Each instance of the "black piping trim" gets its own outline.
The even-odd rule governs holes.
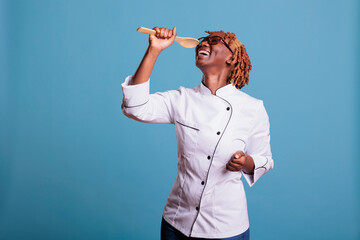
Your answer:
[[[230,84],[232,83],[227,83],[227,84],[215,90],[215,94],[212,94],[212,90],[211,92],[210,88],[208,88],[204,82],[202,80],[201,82],[205,87],[209,89],[210,93],[213,95],[216,95],[217,97],[216,93],[218,90],[227,86]]]
[[[254,170],[254,171],[259,169],[262,168],[266,170],[267,170],[267,168],[262,166],[260,167],[259,167],[255,169]]]
[[[199,129],[188,125],[186,125],[176,120],[177,123],[183,126],[193,129],[197,131],[201,131]]]
[[[147,104],[149,100],[148,100],[144,103],[139,105],[131,106],[127,106],[123,104],[123,107],[126,108],[132,108],[141,106],[146,104],[146,102]]]
[[[215,147],[214,151],[212,155],[211,160],[206,177],[205,184],[203,187],[203,188],[200,199],[198,207],[199,207],[199,209],[190,230],[190,234],[189,237],[190,237],[195,223],[199,214],[199,212],[201,209],[201,207],[200,207],[203,194],[207,184],[208,180],[209,173],[211,168],[214,156],[219,143],[221,140],[224,134],[231,119],[233,111],[233,108],[231,104],[226,100],[216,95],[214,96],[218,97],[229,104],[231,107],[231,113],[228,121],[217,143]],[[204,85],[206,86],[205,83]]]
[[[267,160],[265,164],[259,167],[254,169],[255,170],[259,169],[260,168],[264,168],[265,170],[268,169],[264,166],[268,163],[268,159],[266,156],[266,160]]]

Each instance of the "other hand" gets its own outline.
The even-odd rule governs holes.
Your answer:
[[[248,159],[249,155],[246,154],[242,151],[237,151],[237,152],[233,154],[230,160],[226,165],[226,169],[230,171],[238,171],[243,170],[244,166],[246,169],[246,163]]]

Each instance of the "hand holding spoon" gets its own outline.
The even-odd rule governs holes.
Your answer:
[[[196,47],[199,43],[198,39],[187,37],[180,37],[176,36],[175,41],[176,41],[182,46],[186,48],[191,48]],[[155,35],[156,31],[154,30],[143,27],[140,27],[136,30],[139,32],[148,34],[153,35]]]

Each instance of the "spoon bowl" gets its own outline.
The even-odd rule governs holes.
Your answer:
[[[176,36],[175,41],[179,43],[182,46],[186,48],[192,48],[196,47],[199,43],[199,40],[194,38],[186,37],[182,37]],[[155,35],[156,31],[152,29],[149,29],[144,27],[140,27],[136,30],[139,32],[148,34],[153,35]]]

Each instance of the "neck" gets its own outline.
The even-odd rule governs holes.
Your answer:
[[[215,94],[216,90],[226,85],[227,85],[227,80],[229,75],[229,71],[217,71],[216,73],[212,73],[208,71],[203,71],[203,78],[202,80],[207,87],[211,90],[212,94]]]

